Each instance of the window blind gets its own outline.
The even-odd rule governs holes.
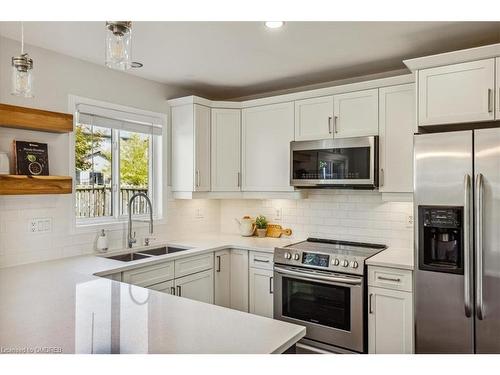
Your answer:
[[[77,107],[77,123],[86,124],[102,127],[140,133],[156,135],[162,135],[162,118],[149,116],[105,108],[84,104],[79,104]]]

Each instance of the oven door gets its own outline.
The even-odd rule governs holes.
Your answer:
[[[333,273],[286,266],[276,265],[274,269],[274,318],[298,324],[306,327],[306,338],[316,341],[360,352],[364,352],[364,337],[363,298],[364,288],[363,277],[342,275]]]
[[[358,187],[374,188],[378,186],[378,136],[362,137],[340,139],[330,139],[314,141],[304,141],[292,142],[290,147],[291,153],[291,185],[300,187],[323,186]]]

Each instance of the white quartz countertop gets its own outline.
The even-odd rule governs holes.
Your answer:
[[[390,247],[367,259],[366,263],[367,265],[387,267],[393,268],[413,270],[414,268],[414,256],[413,249],[409,249],[393,247]]]
[[[17,352],[38,352],[43,351],[69,353],[281,353],[305,335],[304,327],[130,285],[95,276],[94,273],[105,274],[110,270],[122,269],[125,263],[93,255],[76,257],[0,269],[0,353]],[[174,239],[169,245],[193,246],[193,249],[164,256],[162,261],[227,247],[270,252],[276,247],[298,241],[298,239],[245,238],[233,235],[217,235]],[[159,257],[153,257],[148,263],[157,262]]]

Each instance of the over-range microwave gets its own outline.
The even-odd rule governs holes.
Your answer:
[[[292,186],[307,188],[355,188],[374,189],[378,187],[378,136],[368,136],[338,139],[329,139],[310,141],[297,141],[291,142],[290,149],[291,155],[290,159],[291,165],[290,177]]]

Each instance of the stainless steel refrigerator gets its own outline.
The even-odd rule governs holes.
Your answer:
[[[417,353],[500,353],[500,128],[485,129],[415,135],[414,144],[415,190],[414,194],[415,216],[415,336]]]

